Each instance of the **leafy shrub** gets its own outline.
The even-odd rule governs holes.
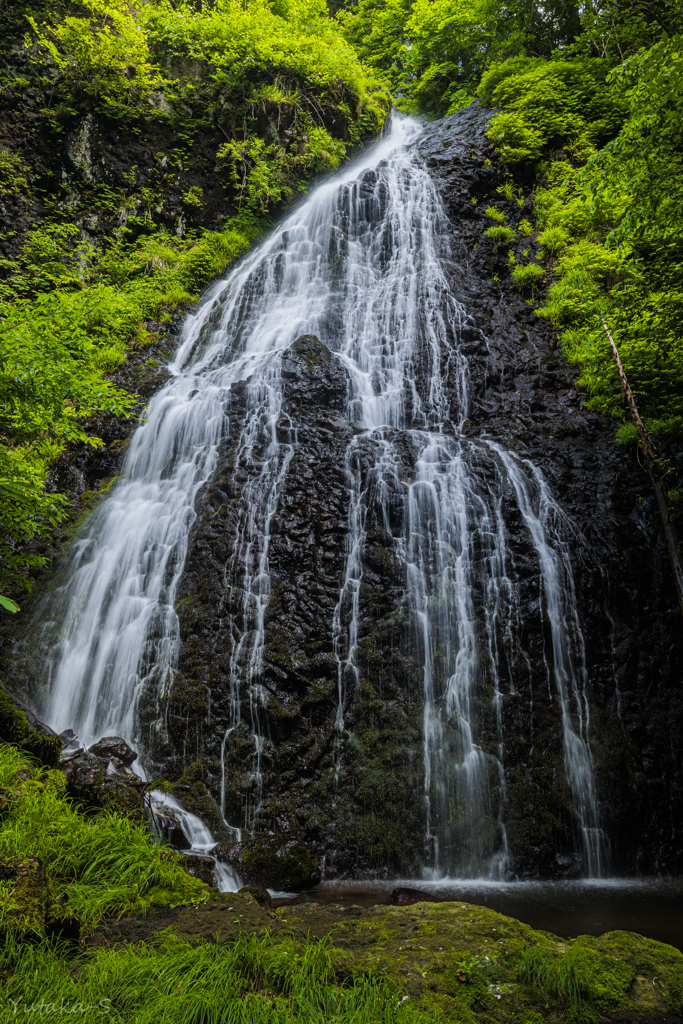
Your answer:
[[[512,274],[514,282],[521,291],[531,290],[536,286],[540,284],[544,276],[544,270],[540,265],[533,263],[525,265],[518,265],[514,267]]]
[[[622,123],[626,112],[623,101],[610,90],[606,83],[609,67],[594,57],[569,59],[558,53],[550,60],[522,55],[494,64],[482,76],[477,93],[486,105],[506,108],[492,117],[487,134],[498,149],[503,163],[514,164],[537,160],[549,147],[569,146],[576,155],[584,158],[592,152],[598,143],[615,135]]]
[[[502,225],[493,225],[484,232],[485,236],[490,239],[498,246],[511,243],[516,239],[516,232],[510,227]]]

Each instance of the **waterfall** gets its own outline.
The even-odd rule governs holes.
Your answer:
[[[149,796],[152,807],[162,812],[167,808],[176,816],[193,853],[202,854],[208,854],[216,845],[216,840],[206,825],[195,815],[187,811],[173,795],[157,790],[151,790]],[[217,888],[222,892],[233,892],[238,891],[242,884],[242,880],[224,863],[214,858],[213,869],[214,880]]]
[[[235,464],[244,470],[228,574],[241,594],[239,614],[225,624],[231,639],[231,717],[221,747],[223,813],[230,733],[241,725],[243,696],[247,694],[253,750],[253,797],[241,825],[251,829],[264,797],[261,759],[268,702],[262,681],[266,610],[271,592],[269,557],[271,527],[281,489],[296,453],[296,429],[282,412],[282,353],[302,334],[317,334],[342,362],[349,376],[347,417],[357,431],[346,452],[349,505],[346,565],[331,626],[338,676],[336,764],[343,758],[346,708],[360,697],[356,660],[367,507],[384,508],[384,527],[405,569],[405,591],[424,681],[425,870],[432,873],[500,877],[510,865],[506,829],[504,698],[515,686],[500,650],[502,640],[514,637],[520,613],[504,503],[514,500],[536,554],[552,641],[547,664],[560,709],[565,764],[589,873],[601,874],[602,842],[592,770],[582,641],[561,515],[538,468],[492,441],[464,436],[469,404],[468,363],[459,341],[468,313],[453,297],[445,212],[429,174],[410,146],[423,130],[414,121],[396,116],[389,134],[348,169],[318,187],[243,261],[210,289],[195,315],[188,316],[168,384],[150,402],[146,421],[134,433],[122,472],[73,548],[67,581],[52,599],[47,718],[56,729],[73,728],[86,743],[109,731],[137,743],[138,701],[152,690],[161,706],[173,677],[179,647],[175,598],[199,491],[210,479],[230,427],[230,408],[237,390],[247,409],[237,440]],[[386,509],[390,492],[404,496],[402,526],[392,526]],[[494,723],[495,738],[482,741],[482,708]],[[404,476],[406,443],[412,454],[411,480]],[[163,710],[154,726],[163,735]]]

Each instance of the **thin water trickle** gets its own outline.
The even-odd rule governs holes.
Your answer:
[[[245,410],[234,458],[243,482],[227,575],[241,597],[239,611],[227,615],[226,630],[231,639],[231,717],[221,745],[221,809],[224,814],[230,736],[248,727],[253,743],[252,784],[239,827],[252,828],[262,806],[267,695],[262,682],[266,611],[271,593],[269,561],[271,527],[297,445],[296,431],[282,414],[281,354],[302,334],[317,334],[342,362],[349,376],[347,417],[357,431],[346,452],[349,504],[346,563],[331,627],[338,674],[335,762],[338,770],[344,755],[347,708],[360,698],[357,653],[367,509],[384,509],[384,530],[405,570],[405,587],[424,686],[425,870],[435,876],[447,870],[470,876],[502,877],[508,867],[503,700],[515,688],[500,645],[515,634],[519,611],[503,506],[506,495],[516,502],[537,556],[553,647],[548,664],[561,707],[566,769],[579,821],[587,870],[599,876],[604,855],[592,772],[581,636],[561,516],[538,469],[497,445],[463,437],[469,402],[468,363],[459,341],[468,314],[451,294],[445,211],[427,171],[410,146],[422,129],[410,119],[395,117],[391,132],[356,164],[318,188],[247,258],[210,291],[196,315],[188,318],[169,383],[150,403],[147,420],[134,434],[122,473],[73,550],[71,573],[49,611],[58,628],[49,653],[51,692],[46,715],[53,726],[75,728],[87,743],[108,730],[143,745],[137,724],[139,695],[155,692],[161,708],[174,672],[178,649],[178,625],[174,602],[199,490],[212,478],[237,387]],[[405,507],[399,527],[387,513],[389,494],[400,494]],[[482,741],[480,709],[494,721],[495,740]],[[411,480],[405,476],[405,448],[412,450]],[[153,728],[163,736],[166,726],[161,709]]]
[[[216,845],[216,840],[206,825],[195,815],[187,811],[173,795],[157,790],[150,790],[149,797],[152,807],[161,811],[165,808],[170,809],[180,822],[181,828],[190,846],[192,853],[199,854],[208,854]],[[238,875],[218,859],[214,859],[213,872],[216,887],[222,892],[237,892],[243,884]]]

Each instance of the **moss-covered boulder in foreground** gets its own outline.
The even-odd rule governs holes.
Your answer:
[[[461,903],[423,903],[408,907],[381,906],[369,908],[301,904],[268,911],[246,893],[221,894],[202,907],[154,911],[146,918],[131,918],[101,926],[95,941],[115,945],[143,940],[152,946],[170,935],[196,943],[230,943],[245,935],[269,936],[271,944],[294,941],[304,947],[329,937],[337,979],[373,976],[389,978],[409,1000],[421,1019],[467,1024],[471,1022],[510,1024],[538,1024],[542,1021],[676,1021],[683,1010],[683,954],[673,947],[624,931],[564,940],[482,907]]]

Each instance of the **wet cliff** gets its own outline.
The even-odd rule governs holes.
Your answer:
[[[209,483],[200,491],[175,604],[179,627],[177,663],[164,683],[149,674],[136,707],[150,772],[204,782],[232,827],[301,836],[322,860],[325,876],[415,873],[434,860],[435,842],[447,867],[464,848],[481,860],[507,849],[507,870],[518,875],[572,876],[585,870],[576,805],[567,774],[562,712],[552,660],[553,638],[538,555],[509,475],[503,479],[496,444],[511,453],[513,467],[537,466],[557,503],[555,526],[571,560],[571,594],[564,614],[575,616],[575,654],[585,668],[579,700],[590,750],[607,870],[641,873],[680,870],[683,803],[681,768],[681,638],[679,614],[654,500],[638,462],[613,443],[614,424],[588,410],[551,328],[513,286],[506,257],[485,234],[485,205],[495,202],[513,225],[532,211],[496,192],[505,177],[485,136],[486,114],[475,107],[427,126],[415,146],[442,198],[451,253],[444,265],[449,289],[464,310],[456,345],[468,360],[468,415],[458,423],[462,384],[457,362],[442,361],[443,402],[455,411],[442,428],[465,451],[478,494],[494,496],[506,529],[507,580],[513,612],[498,620],[482,567],[473,592],[474,621],[482,627],[476,653],[481,669],[472,698],[471,727],[487,760],[482,811],[474,820],[453,786],[445,789],[438,829],[428,828],[430,790],[426,785],[424,653],[414,606],[407,596],[407,552],[399,542],[421,454],[413,427],[430,429],[419,417],[430,383],[425,353],[414,361],[414,390],[404,397],[408,420],[385,433],[395,462],[391,476],[377,476],[378,444],[349,417],[349,367],[337,353],[342,326],[331,316],[321,336],[301,335],[282,355],[275,495],[266,510],[269,590],[257,622],[244,597],[257,591],[244,580],[251,534],[247,496],[257,494],[272,455],[272,436],[255,431],[245,459],[244,434],[250,418],[248,376],[231,385],[225,436]],[[21,642],[3,656],[5,677],[39,694],[45,678],[34,668],[27,670]],[[367,223],[372,226],[377,169],[359,179],[359,203],[367,195]],[[257,666],[244,669],[239,645],[256,631],[261,638]],[[80,453],[75,490],[89,490],[97,461]],[[358,571],[349,578],[351,518],[364,538]],[[459,757],[458,737],[447,727],[440,740],[443,757]],[[117,435],[108,448],[107,476],[115,474],[123,440]],[[472,541],[483,567],[487,549],[483,535]]]
[[[286,353],[284,431],[296,434],[297,446],[269,526],[272,592],[266,613],[262,705],[245,694],[238,724],[230,708],[233,641],[224,624],[240,624],[241,593],[230,552],[247,472],[235,462],[241,412],[239,387],[231,405],[231,435],[212,483],[201,496],[177,604],[182,642],[178,673],[165,709],[169,730],[152,755],[162,769],[178,773],[189,759],[200,758],[211,790],[221,798],[228,821],[267,830],[301,832],[325,856],[327,873],[373,870],[414,873],[425,860],[422,671],[414,623],[405,599],[405,566],[386,528],[386,517],[398,524],[406,514],[406,487],[389,494],[371,487],[364,513],[365,553],[358,599],[357,680],[342,679],[346,731],[341,739],[335,727],[341,681],[332,622],[344,579],[350,486],[344,455],[355,428],[345,418],[346,384],[343,364],[321,340],[303,337]],[[453,247],[449,284],[469,315],[459,337],[470,364],[472,401],[464,432],[474,446],[482,437],[497,440],[540,467],[566,517],[586,659],[589,730],[603,827],[611,845],[612,869],[619,871],[675,871],[680,859],[681,800],[680,695],[681,647],[677,605],[654,501],[638,462],[613,443],[614,424],[587,410],[551,328],[513,286],[505,254],[484,236],[484,206],[499,202],[513,223],[530,214],[530,206],[500,202],[501,170],[484,135],[485,117],[476,108],[428,126],[418,148],[445,201]],[[502,699],[505,821],[515,872],[563,875],[581,870],[573,806],[563,766],[559,703],[548,678],[549,627],[542,607],[538,560],[512,495],[505,496],[520,614],[502,642],[507,672]],[[356,453],[362,491],[373,473],[373,446],[367,441]],[[399,442],[404,460],[398,478],[411,481],[416,455],[408,434]],[[496,743],[493,713],[482,709],[478,729],[491,749]],[[251,736],[254,715],[262,717],[258,779]],[[481,447],[478,467],[484,479],[495,470]],[[477,826],[496,832],[491,818]]]

